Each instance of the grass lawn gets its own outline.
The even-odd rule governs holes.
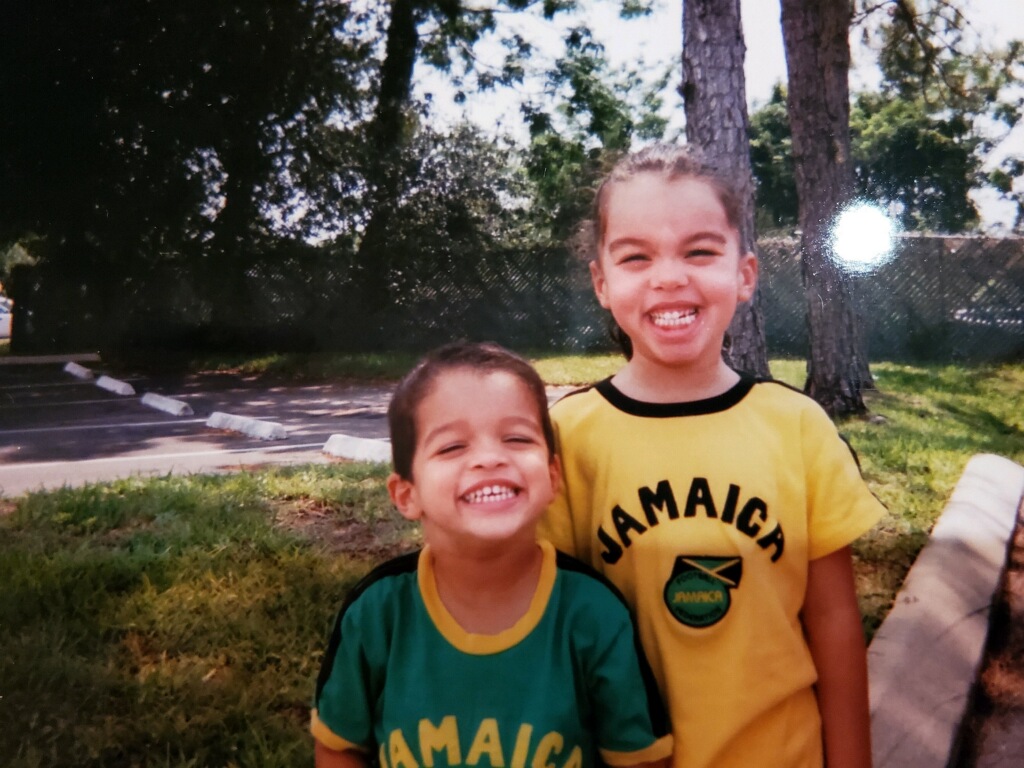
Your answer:
[[[333,615],[349,587],[376,562],[418,544],[417,533],[392,512],[383,486],[384,467],[336,463],[226,475],[135,479],[0,500],[0,755],[5,766],[311,766],[312,746],[306,730],[312,686]],[[1024,464],[1024,363],[976,368],[874,364],[878,390],[868,395],[874,419],[845,421],[839,427],[858,451],[866,481],[891,510],[882,524],[855,545],[858,588],[866,631],[874,632],[970,455],[990,451]],[[534,360],[549,383],[572,384],[605,376],[621,363],[616,356],[580,359],[544,356]],[[777,377],[798,385],[804,375],[802,361],[775,361],[771,367]],[[363,377],[389,378],[409,363],[381,358]],[[340,363],[323,360],[308,367],[308,376],[337,375]],[[289,375],[288,361],[261,370]],[[362,371],[356,358],[343,365]]]

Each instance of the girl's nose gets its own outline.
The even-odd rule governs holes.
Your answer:
[[[654,287],[664,289],[670,289],[685,286],[689,281],[687,266],[683,260],[675,258],[661,258],[654,261],[651,272],[651,282]]]

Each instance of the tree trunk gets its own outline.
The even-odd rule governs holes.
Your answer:
[[[256,248],[259,242],[260,218],[256,197],[260,176],[262,149],[255,138],[258,134],[258,108],[254,106],[250,115],[238,120],[244,127],[237,138],[227,142],[220,157],[226,179],[221,192],[225,203],[213,223],[213,236],[205,248],[205,274],[211,302],[211,335],[206,342],[218,348],[253,350],[261,348],[253,317],[253,299],[247,274],[258,259]]]
[[[381,66],[380,95],[369,135],[370,155],[367,159],[367,179],[371,190],[367,222],[355,261],[363,272],[362,297],[371,327],[373,314],[384,311],[390,300],[389,275],[392,266],[388,244],[390,230],[403,188],[403,170],[400,163],[401,151],[407,139],[406,113],[412,89],[412,80],[419,43],[416,0],[392,0],[384,59]]]
[[[807,301],[810,348],[806,391],[832,415],[866,413],[862,390],[872,385],[857,323],[848,281],[834,255],[831,234],[838,214],[849,201],[853,192],[853,172],[850,155],[848,74],[850,63],[849,32],[852,7],[850,0],[781,0],[782,26],[788,74],[788,112],[790,120],[801,233],[802,274]]]
[[[754,253],[756,246],[754,195],[750,159],[744,69],[745,46],[742,29],[739,0],[683,0],[683,92],[685,107],[687,139],[732,180],[742,199],[741,248]],[[730,328],[726,358],[734,368],[765,376],[769,375],[763,319],[758,291],[750,302],[739,306]]]

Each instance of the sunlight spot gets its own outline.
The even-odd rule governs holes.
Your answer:
[[[840,263],[847,271],[855,273],[866,273],[881,266],[891,258],[894,252],[895,232],[895,225],[881,208],[873,204],[856,201],[839,214],[833,233],[833,249]]]

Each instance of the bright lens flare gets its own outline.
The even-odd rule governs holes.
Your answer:
[[[893,222],[878,206],[858,201],[845,209],[838,216],[833,232],[833,251],[843,267],[849,272],[858,273],[869,272],[881,266],[890,259],[894,251],[895,229]]]

